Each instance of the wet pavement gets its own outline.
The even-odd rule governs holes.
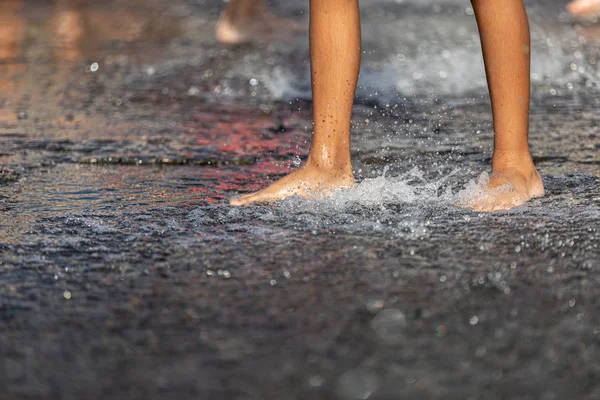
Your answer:
[[[575,21],[562,12],[563,1],[528,1],[533,38],[531,142],[534,157],[546,184],[547,196],[508,212],[481,214],[453,206],[457,193],[489,166],[492,145],[491,120],[476,29],[469,3],[458,0],[422,1],[363,0],[364,61],[353,124],[353,161],[360,186],[324,201],[288,200],[272,206],[229,207],[226,198],[263,187],[298,165],[306,157],[310,138],[310,109],[306,37],[298,36],[293,42],[223,47],[216,44],[212,32],[223,3],[214,0],[125,2],[7,1],[0,5],[0,399],[512,399],[600,399],[600,169],[599,24]],[[274,3],[277,13],[305,21],[306,3]]]

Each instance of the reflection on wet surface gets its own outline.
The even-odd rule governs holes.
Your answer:
[[[531,141],[534,157],[546,183],[547,195],[509,213],[481,214],[454,207],[455,194],[487,167],[491,153],[491,121],[472,10],[461,0],[387,2],[363,0],[364,61],[353,124],[353,161],[360,185],[325,201],[288,200],[270,207],[231,208],[225,200],[234,194],[258,189],[296,167],[307,155],[311,130],[306,37],[287,43],[219,47],[212,33],[223,4],[218,0],[124,2],[55,1],[33,2],[9,0],[0,3],[0,398],[137,398],[344,399],[552,399],[599,398],[600,317],[597,311],[600,209],[600,107],[597,65],[600,43],[597,24],[573,21],[562,12],[562,1],[528,1],[533,32]],[[279,15],[306,20],[306,4],[278,3],[275,7]]]

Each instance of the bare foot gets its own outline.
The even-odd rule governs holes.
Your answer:
[[[567,5],[567,11],[572,14],[578,16],[585,16],[600,15],[600,0],[575,0]]]
[[[459,194],[459,201],[461,205],[485,212],[507,210],[521,205],[534,198],[543,196],[544,190],[542,179],[534,165],[529,154],[517,155],[510,153],[495,152],[492,175],[483,174],[477,184],[471,184],[469,188]]]
[[[225,11],[219,20],[216,27],[216,37],[219,42],[223,44],[239,44],[258,41],[272,41],[289,39],[296,33],[305,32],[306,28],[294,21],[286,18],[280,17],[272,13],[265,6],[257,6],[248,11],[242,10],[235,12]]]
[[[275,182],[263,190],[230,199],[230,204],[236,206],[247,205],[253,203],[265,203],[274,202],[295,195],[308,198],[324,196],[330,195],[335,190],[352,187],[355,182],[354,177],[350,168],[344,170],[322,169],[308,164],[296,171]]]

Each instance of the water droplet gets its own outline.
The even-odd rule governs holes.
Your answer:
[[[475,315],[470,318],[470,324],[472,325],[476,325],[479,321],[479,319],[477,315]]]
[[[187,94],[189,96],[198,96],[196,95],[200,94],[200,89],[194,86],[192,86],[188,89]]]
[[[487,350],[485,346],[478,346],[476,350],[476,356],[479,358],[485,357]]]
[[[373,319],[371,323],[371,327],[375,332],[380,340],[387,344],[398,344],[402,342],[407,325],[406,317],[402,312],[396,309],[386,309],[379,312]]]
[[[336,393],[344,400],[365,400],[369,398],[374,391],[378,388],[380,383],[377,375],[372,371],[364,369],[354,369],[345,372],[338,380]]]
[[[252,78],[249,80],[249,84],[252,86],[257,86],[259,82],[258,81],[256,78]]]
[[[72,297],[72,295],[70,291],[66,290],[63,292],[63,296],[66,300],[70,300]]]
[[[438,326],[435,331],[435,335],[439,337],[444,337],[447,333],[448,330],[446,325],[444,324],[442,324]]]
[[[378,312],[383,308],[385,304],[384,300],[380,299],[372,299],[367,301],[366,306],[366,307],[370,312],[374,313]]]
[[[90,68],[91,72],[96,72],[99,68],[99,64],[96,62],[95,62],[91,64]]]
[[[320,387],[322,386],[324,382],[324,378],[320,376],[316,375],[315,376],[311,376],[309,379],[309,382],[310,386],[315,387]]]

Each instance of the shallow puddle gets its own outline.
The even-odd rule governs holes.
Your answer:
[[[353,122],[352,151],[357,187],[320,200],[289,199],[269,206],[230,207],[229,197],[262,188],[300,165],[309,150],[311,129],[306,36],[285,43],[219,47],[212,32],[223,4],[217,0],[121,2],[28,2],[13,0],[0,5],[0,398],[247,399],[566,399],[599,397],[600,295],[600,130],[597,62],[600,48],[597,24],[575,21],[562,12],[563,1],[528,1],[533,38],[531,145],[547,194],[509,212],[478,213],[456,206],[457,193],[489,167],[492,143],[491,120],[476,29],[468,1],[361,1],[365,52]],[[284,16],[306,20],[307,4],[279,2],[274,9]]]

